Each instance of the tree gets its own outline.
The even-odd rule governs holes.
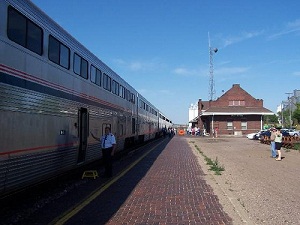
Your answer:
[[[284,111],[278,113],[278,115],[281,121],[282,127],[286,127],[285,128],[290,126],[290,118],[289,109],[285,110],[282,110]]]
[[[294,124],[294,125],[299,124],[300,120],[300,103],[297,103],[296,106],[297,107],[295,111],[293,113],[292,117]]]
[[[272,115],[265,115],[264,118],[264,123],[267,124],[277,124],[278,122],[278,117],[274,114]]]

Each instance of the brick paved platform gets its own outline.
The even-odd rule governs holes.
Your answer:
[[[175,224],[200,224],[211,225],[220,224],[232,224],[232,219],[223,211],[222,207],[219,203],[218,198],[213,192],[211,187],[209,187],[204,179],[204,174],[185,138],[183,137],[175,136],[168,144],[155,161],[147,173],[136,186],[130,195],[117,212],[112,217],[107,224],[113,225],[120,224]]]

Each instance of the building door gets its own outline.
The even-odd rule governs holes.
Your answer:
[[[78,132],[79,138],[79,144],[78,155],[77,164],[82,163],[85,161],[86,155],[87,146],[88,130],[88,112],[86,108],[80,108],[78,112],[79,122]]]

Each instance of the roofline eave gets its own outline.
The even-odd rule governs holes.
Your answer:
[[[224,115],[273,115],[276,113],[270,112],[237,112],[239,113],[235,112],[204,112],[200,115],[203,116],[207,116]]]

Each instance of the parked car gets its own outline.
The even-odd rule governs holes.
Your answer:
[[[300,136],[300,131],[295,129],[288,129],[288,131],[286,132],[288,132],[290,136]]]
[[[251,133],[246,135],[247,138],[251,140],[258,140],[258,132],[254,132],[256,133]]]
[[[271,135],[271,131],[269,130],[263,130],[259,132],[259,140],[260,140],[265,136],[270,137]]]
[[[281,129],[281,132],[283,136],[291,136],[289,130],[290,129]]]

